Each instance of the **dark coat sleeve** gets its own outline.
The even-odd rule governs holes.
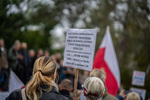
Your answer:
[[[19,90],[15,90],[4,100],[22,100],[21,91],[21,89],[17,89]]]

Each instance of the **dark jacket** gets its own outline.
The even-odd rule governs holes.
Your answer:
[[[5,70],[6,66],[8,66],[8,64],[6,52],[5,48],[4,48],[0,46],[0,69],[4,68]]]
[[[16,71],[17,69],[17,67],[19,63],[17,56],[18,52],[16,51],[12,48],[11,48],[8,53],[8,60],[9,64],[8,62],[10,69],[11,67],[13,71]]]
[[[64,96],[68,98],[69,100],[73,100],[72,96],[71,98],[69,92],[66,90],[60,90],[59,92]]]
[[[123,97],[119,95],[117,96],[118,100],[123,100]]]
[[[20,54],[23,56],[23,59],[20,61],[22,66],[25,68],[23,69],[27,69],[27,68],[29,64],[29,60],[28,62],[29,57],[28,56],[28,51],[26,50],[20,50],[19,53]]]
[[[58,92],[57,92],[55,88],[53,87],[51,91],[49,92],[42,92],[42,94],[39,99],[40,100],[69,100],[69,99],[65,97]],[[19,89],[14,91],[5,99],[8,100],[22,100],[21,89]]]

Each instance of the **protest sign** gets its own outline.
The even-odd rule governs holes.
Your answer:
[[[142,98],[142,100],[145,100],[146,90],[144,89],[134,88],[130,88],[131,91],[134,92],[138,93]]]
[[[144,86],[145,76],[145,72],[138,71],[134,71],[133,73],[132,80],[132,85],[143,86]]]
[[[68,29],[66,36],[65,50],[64,57],[64,66],[71,67],[78,69],[89,70],[87,71],[92,71],[93,67],[93,60],[95,47],[96,35],[96,29]]]
[[[87,71],[92,71],[93,67],[93,60],[95,47],[96,35],[96,29],[68,29],[67,32],[66,37],[65,48],[64,57],[64,61],[63,66],[75,68],[76,69],[75,72],[74,90],[74,93],[73,100],[76,100],[77,83],[78,81],[78,69],[89,70]]]

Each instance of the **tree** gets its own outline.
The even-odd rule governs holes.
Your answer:
[[[23,14],[18,8],[19,8],[19,4],[23,1],[21,0],[10,0],[12,1],[8,0],[1,0],[0,3],[1,7],[0,5],[0,30],[1,30],[0,32],[0,36],[4,38],[6,40],[5,43],[6,48],[10,48],[12,45],[15,39],[17,39],[19,36],[19,38],[23,38],[22,36],[24,35],[20,34],[21,32],[21,27],[24,26],[25,22],[26,24],[26,21]],[[11,10],[13,9],[18,9],[15,11]]]

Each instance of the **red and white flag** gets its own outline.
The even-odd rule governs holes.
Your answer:
[[[25,86],[22,82],[12,70],[10,72],[9,87],[9,92],[11,92],[15,90],[16,89],[20,89],[25,87],[23,86]]]
[[[105,85],[107,87],[108,93],[109,93],[115,96],[120,86],[120,72],[117,60],[116,55],[113,44],[109,30],[109,27],[107,27],[106,33],[103,39],[98,51],[97,52],[94,60],[93,69],[97,69],[104,68],[105,72],[106,72],[106,76]]]

